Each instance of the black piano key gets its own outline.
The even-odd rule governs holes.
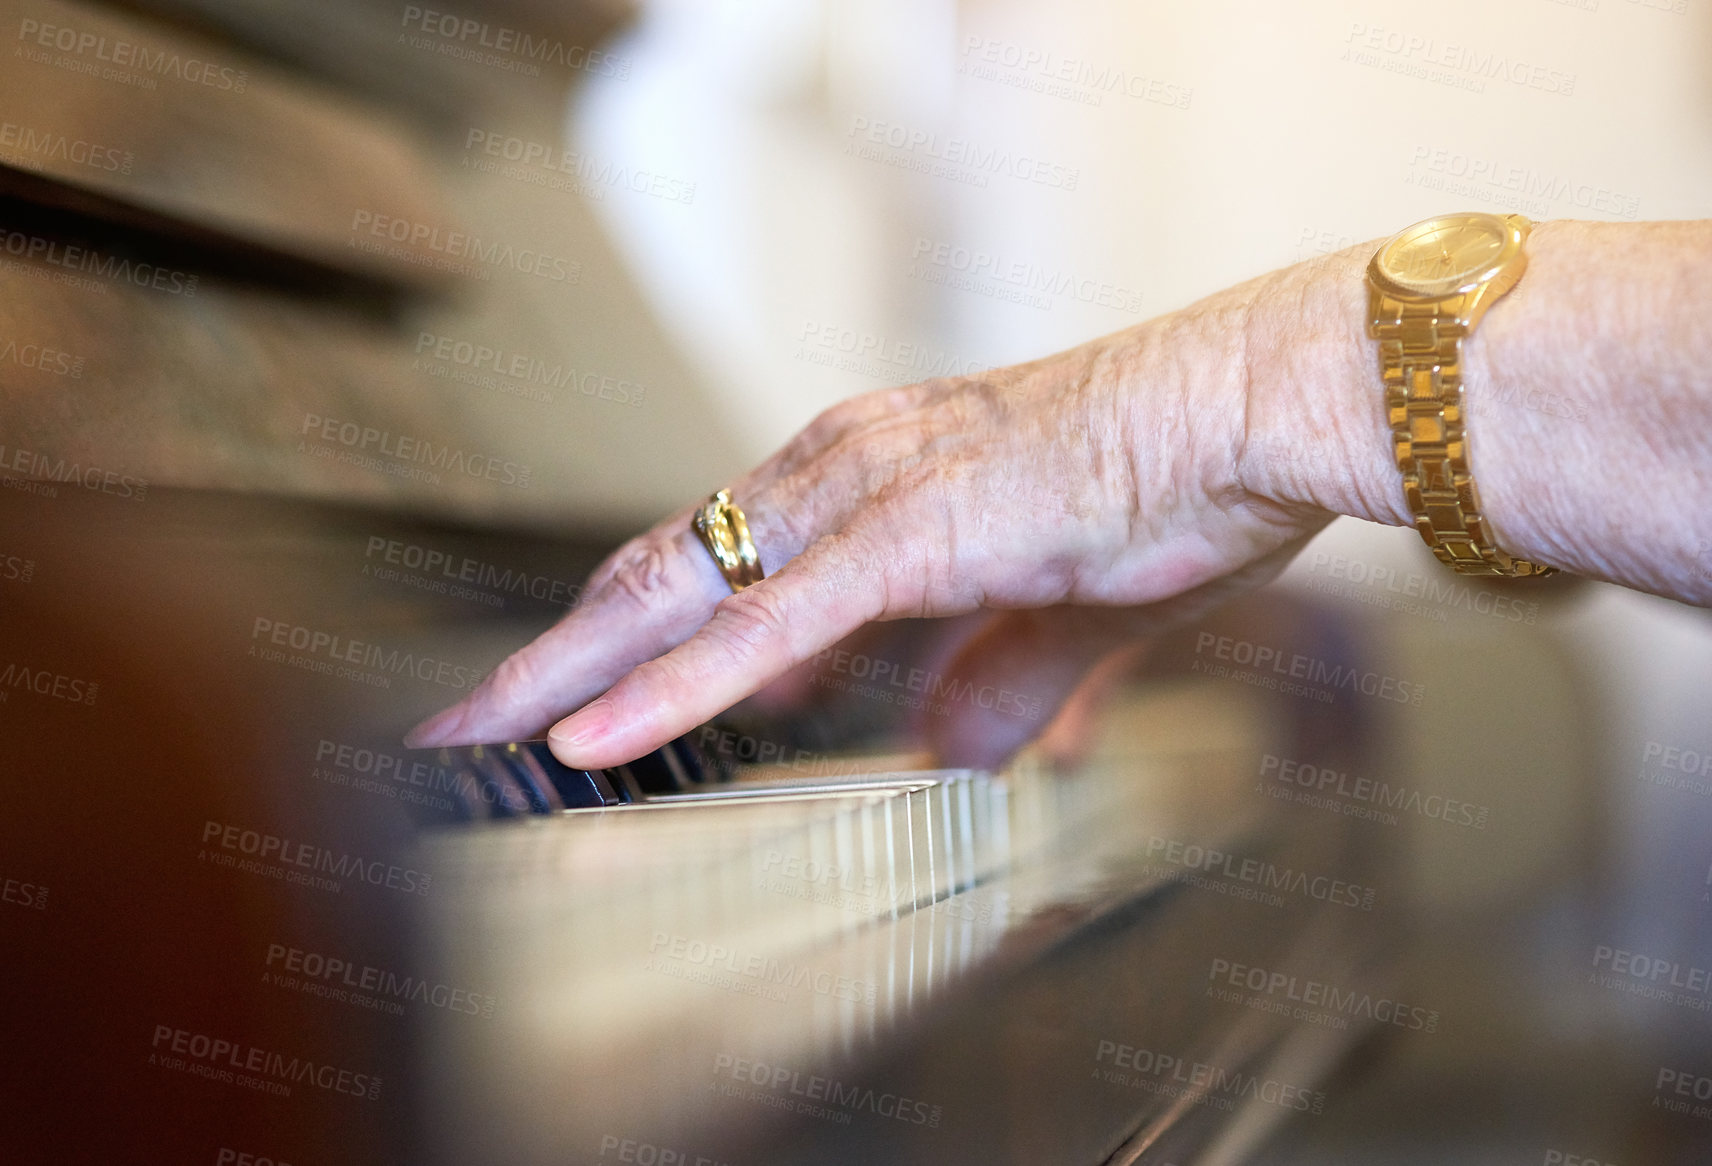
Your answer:
[[[550,813],[567,808],[556,783],[526,743],[509,743],[502,746],[488,749],[495,763],[506,767],[513,773],[527,796],[530,810],[535,813]]]
[[[552,809],[589,808],[619,804],[630,799],[622,794],[607,774],[599,770],[584,770],[567,767],[552,754],[546,742],[537,740],[507,744],[507,755],[515,766],[526,769],[534,779],[544,784],[551,793]]]
[[[628,764],[624,768],[641,792],[650,795],[691,792],[703,789],[710,784],[732,780],[734,767],[726,765],[697,745],[692,734],[676,738],[660,749]]]
[[[612,770],[580,770],[562,765],[542,739],[435,750],[438,762],[458,773],[456,789],[462,817],[467,819],[553,813],[565,809],[597,808],[641,802],[656,796],[693,792],[730,779],[729,773],[694,745],[689,737],[682,737],[639,759]]]
[[[503,746],[477,745],[463,751],[465,769],[473,774],[478,785],[492,790],[495,795],[491,801],[492,817],[509,817],[531,812],[546,813],[544,801],[537,795],[533,796],[514,769],[499,758]]]
[[[452,777],[449,788],[459,819],[469,821],[486,819],[494,815],[494,803],[503,793],[499,790],[492,790],[486,797],[486,780],[467,763],[466,750],[441,747],[432,751],[437,765],[451,773]]]
[[[680,763],[668,761],[664,750],[657,750],[652,753],[634,760],[623,767],[629,776],[630,782],[645,795],[654,795],[684,792],[688,785],[686,776]]]

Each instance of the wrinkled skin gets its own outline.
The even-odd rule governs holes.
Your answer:
[[[958,616],[945,675],[1030,693],[1046,715],[1024,718],[962,703],[927,727],[947,763],[994,763],[1044,726],[1098,664],[1269,579],[1336,514],[1409,526],[1366,323],[1364,267],[1376,242],[1275,272],[1177,311],[1031,364],[860,395],[826,411],[771,459],[728,486],[745,511],[769,577],[733,595],[690,529],[691,506],[624,546],[595,573],[576,611],[502,664],[468,699],[419,726],[408,740],[417,745],[477,743],[535,734],[548,725],[555,754],[578,768],[621,764],[708,720],[874,620]],[[1488,522],[1512,554],[1696,603],[1712,602],[1712,575],[1697,558],[1712,541],[1712,386],[1703,373],[1712,363],[1712,223],[1599,224],[1564,222],[1539,225],[1529,240],[1529,272],[1464,344],[1472,454]],[[1542,384],[1572,400],[1600,402],[1599,425],[1574,424],[1528,403]]]
[[[552,729],[553,750],[569,764],[589,768],[624,762],[705,721],[872,620],[991,612],[983,625],[966,631],[946,674],[973,683],[1028,690],[1047,715],[1026,717],[967,704],[929,726],[941,757],[963,763],[995,763],[1041,729],[1099,659],[1270,578],[1330,515],[1264,498],[1242,481],[1249,404],[1241,360],[1249,288],[1036,362],[969,378],[939,379],[858,396],[829,409],[769,460],[731,485],[770,573],[760,585],[732,595],[690,528],[690,506],[624,546],[592,576],[582,604],[558,625],[504,662],[468,700],[415,731],[413,743],[446,745],[529,735],[579,709]]]

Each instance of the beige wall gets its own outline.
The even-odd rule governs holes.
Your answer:
[[[1224,0],[1197,3],[779,0],[763,5],[710,5],[658,2],[625,47],[640,63],[628,85],[595,83],[574,120],[579,134],[618,150],[624,143],[700,179],[695,207],[602,206],[600,212],[670,328],[703,371],[746,456],[757,459],[833,400],[935,371],[1024,359],[1171,309],[1223,286],[1452,208],[1517,210],[1536,218],[1674,218],[1712,216],[1712,2],[1660,0],[1448,0],[1444,3]],[[1510,844],[1495,848],[1442,830],[1403,832],[1423,898],[1449,906],[1514,902],[1519,888],[1548,886],[1614,857],[1636,876],[1686,819],[1634,782],[1647,740],[1712,747],[1705,700],[1712,634],[1704,614],[1608,588],[1542,605],[1537,624],[1521,627],[1448,603],[1414,615],[1376,609],[1362,587],[1327,599],[1332,555],[1406,575],[1439,571],[1411,534],[1345,521],[1326,533],[1283,582],[1367,623],[1389,666],[1429,687],[1439,711],[1392,724],[1383,777],[1455,793],[1491,807]],[[1008,303],[990,279],[971,291],[926,281],[911,263],[923,240],[1026,265],[1124,306],[1084,302],[1072,293]],[[1035,163],[1024,178],[963,162],[948,177],[911,171],[952,151],[951,141]],[[885,123],[903,138],[898,149],[866,142],[863,129]],[[868,343],[860,368],[838,368],[839,346]],[[1067,86],[1042,74],[1067,69]]]
[[[762,5],[658,2],[622,45],[639,63],[630,81],[593,80],[574,119],[577,135],[696,176],[696,206],[598,206],[671,324],[716,371],[723,408],[744,419],[757,457],[831,401],[881,383],[888,368],[839,375],[798,358],[808,320],[901,344],[920,342],[958,362],[1004,362],[1065,346],[1317,252],[1376,237],[1448,206],[1519,210],[1538,218],[1683,218],[1712,214],[1712,5],[1703,0],[1453,1],[1434,5],[1326,0],[1286,4],[1244,0],[1186,3],[774,0]],[[911,257],[923,237],[1141,296],[1139,314],[1055,295],[1044,308],[931,285],[911,275]],[[932,162],[930,149],[880,149],[882,162],[851,155],[857,119],[1032,160],[1075,180],[1074,188],[963,167],[954,179],[909,173],[902,164]],[[1085,80],[1067,97],[1039,91],[1045,66],[1006,68],[1004,60],[1041,57]]]

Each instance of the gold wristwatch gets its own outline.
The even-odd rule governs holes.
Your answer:
[[[1378,340],[1386,409],[1407,500],[1420,535],[1440,560],[1464,575],[1543,576],[1556,569],[1510,556],[1497,546],[1470,472],[1461,375],[1461,344],[1488,309],[1517,283],[1526,267],[1524,245],[1532,224],[1522,217],[1469,213],[1432,218],[1404,229],[1381,247],[1368,266],[1370,336]]]

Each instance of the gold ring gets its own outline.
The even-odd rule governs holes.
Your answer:
[[[712,496],[698,511],[692,521],[692,527],[713,558],[734,593],[762,581],[764,573],[742,509],[733,503],[729,490],[722,490]]]

